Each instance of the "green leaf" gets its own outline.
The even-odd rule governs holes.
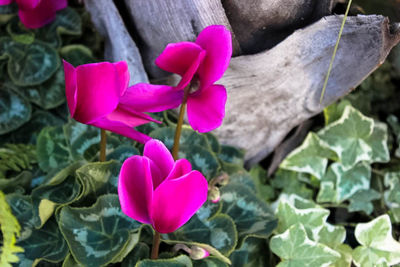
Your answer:
[[[28,121],[31,117],[31,107],[30,103],[19,95],[6,88],[2,88],[0,91],[0,135],[13,131],[20,127]]]
[[[197,145],[205,148],[211,150],[211,147],[208,141],[206,136],[197,132],[193,130],[189,127],[184,125],[182,129],[180,141],[180,146],[188,145],[187,146],[193,145]],[[156,129],[150,133],[150,136],[155,139],[157,139],[161,141],[165,144],[168,149],[172,150],[174,139],[175,127],[168,126],[170,127],[164,127]]]
[[[337,156],[335,152],[324,142],[314,133],[309,133],[304,141],[301,146],[297,148],[288,155],[285,159],[280,165],[280,168],[304,173],[308,173],[320,179],[322,178],[325,172],[328,163],[328,159],[336,160]]]
[[[68,253],[68,248],[67,244],[62,236],[58,227],[57,223],[54,218],[48,221],[42,228],[38,230],[34,228],[30,228],[30,229],[24,233],[29,234],[26,236],[22,235],[22,237],[18,243],[26,251],[22,254],[19,254],[20,260],[20,264],[16,266],[34,266],[43,260],[54,263],[61,262],[65,258]]]
[[[338,226],[332,225],[326,222],[318,233],[318,242],[326,245],[333,249],[337,249],[345,240],[346,236],[346,231],[344,227],[342,226]]]
[[[308,238],[304,226],[300,223],[298,223],[293,225],[283,233],[272,237],[270,244],[270,249],[283,260],[278,265],[278,267],[288,266],[293,267],[302,267],[306,266],[313,267],[328,266],[340,259],[340,254],[327,246],[313,241]]]
[[[244,164],[244,160],[245,152],[232,146],[224,145],[223,146],[222,144],[220,153],[218,154],[218,158],[226,162],[235,164],[243,166],[242,165]]]
[[[266,239],[254,237],[248,236],[250,237],[245,238],[240,247],[235,250],[230,256],[232,262],[232,266],[253,267],[260,267],[269,266],[267,263],[267,255],[272,253],[267,253],[269,250]]]
[[[381,194],[376,191],[372,189],[367,189],[369,190],[361,190],[355,193],[349,200],[350,200],[350,204],[348,207],[349,212],[363,211],[364,212],[369,215],[373,212],[374,208],[374,207],[371,201],[376,200],[381,198]]]
[[[59,225],[62,232],[76,261],[85,266],[104,266],[113,262],[122,260],[121,255],[126,256],[138,241],[138,235],[131,231],[138,230],[141,224],[124,215],[120,209],[119,200],[117,195],[102,195],[92,207],[86,208],[72,208],[68,206],[62,208],[59,217]]]
[[[9,174],[8,172],[12,171],[16,172],[20,172],[24,170],[32,170],[33,166],[37,161],[36,149],[33,145],[17,144],[6,144],[2,147],[0,147],[0,178],[8,178]]]
[[[186,224],[174,232],[167,235],[168,239],[173,240],[194,242],[208,244],[215,248],[225,255],[229,255],[234,249],[237,243],[237,231],[234,222],[228,215],[217,213],[220,207],[218,204],[215,204],[207,201]]]
[[[40,41],[35,41],[30,44],[24,44],[16,42],[7,37],[0,38],[0,58],[5,56],[8,57],[8,74],[15,85],[20,86],[31,86],[40,84],[47,80],[56,72],[60,65],[60,60],[56,50],[47,44]]]
[[[386,203],[392,212],[395,220],[396,222],[400,222],[400,172],[387,172],[389,173],[385,173],[384,179],[384,183],[386,187],[388,187],[384,194]]]
[[[76,66],[84,64],[92,63],[96,62],[96,61],[93,56],[92,51],[87,47],[83,45],[77,44],[79,45],[75,44],[74,45],[70,45],[62,47],[60,50],[60,54],[62,58],[71,64],[76,67]]]
[[[353,261],[352,255],[353,251],[351,247],[345,244],[342,244],[335,248],[335,251],[340,253],[341,257],[338,261],[336,261],[334,265],[331,267],[350,267],[352,264],[352,259]]]
[[[137,148],[134,147],[130,145],[122,145],[120,146],[119,146],[111,152],[109,153],[107,153],[107,160],[115,160],[121,163],[123,163],[127,158],[132,156],[135,155],[139,155],[140,153]]]
[[[373,131],[371,135],[366,141],[371,147],[372,149],[372,156],[370,161],[372,162],[376,162],[385,163],[390,161],[390,155],[387,143],[388,143],[388,132],[387,125],[383,123],[379,122],[375,122],[374,125]]]
[[[59,168],[67,164],[72,161],[72,156],[68,147],[67,141],[64,135],[63,127],[59,126],[54,127],[47,127],[42,130],[39,135],[37,139],[37,152],[38,162],[40,167],[43,171],[47,172],[53,169]]]
[[[275,192],[273,187],[264,183],[266,183],[267,173],[267,171],[257,164],[256,166],[253,166],[250,170],[250,176],[252,179],[255,186],[257,192],[257,196],[261,199],[268,201],[275,198]]]
[[[63,263],[62,267],[83,267],[83,266],[77,263],[71,254],[68,254],[65,259]]]
[[[4,5],[0,6],[0,14],[3,15],[9,14],[13,14],[18,12],[18,7],[16,3],[14,2],[8,5]]]
[[[56,107],[60,105],[65,102],[65,81],[63,68],[59,67],[57,71],[50,79],[43,83],[39,85],[33,86],[29,86],[22,88],[18,88],[18,91],[22,93],[28,100],[44,109],[51,109]]]
[[[230,266],[226,263],[212,256],[206,258],[205,259],[193,261],[193,266],[196,267],[228,267]]]
[[[74,164],[70,165],[58,173],[45,184],[41,185],[33,190],[31,195],[33,207],[33,215],[39,217],[41,220],[34,224],[35,227],[40,228],[53,214],[56,208],[62,207],[75,201],[78,197],[82,187],[75,177],[75,172],[81,165],[79,162]]]
[[[129,267],[134,266],[141,260],[149,258],[150,254],[150,249],[148,245],[144,243],[140,242],[138,243],[137,243],[133,249],[124,259],[122,263],[122,267]]]
[[[333,163],[329,168],[326,174],[321,181],[321,188],[318,194],[317,199],[318,202],[331,202],[340,203],[351,198],[355,194],[360,191],[364,190],[368,190],[370,188],[371,170],[371,166],[363,162],[358,164],[352,168],[347,170],[339,163]]]
[[[277,225],[277,221],[272,212],[265,202],[257,198],[248,188],[238,184],[231,183],[221,188],[221,192],[222,212],[228,214],[235,222],[239,236],[239,238],[243,238],[248,235],[264,238],[268,238]]]
[[[304,183],[309,183],[309,179],[307,174],[280,169],[279,168],[274,177],[270,182],[273,188],[280,189],[283,193],[290,194],[296,194],[302,197],[307,198],[312,198],[314,192]]]
[[[14,17],[7,25],[7,31],[14,41],[25,44],[30,44],[35,40],[35,36],[34,33],[25,27],[23,25],[18,17]]]
[[[179,158],[186,158],[191,164],[193,169],[201,172],[206,178],[210,179],[216,176],[219,171],[220,167],[218,160],[214,154],[214,153],[200,145],[182,145],[178,154]]]
[[[347,100],[343,100],[338,103],[334,103],[325,108],[324,108],[323,112],[325,120],[325,125],[328,125],[337,120],[341,117],[346,106],[352,104]]]
[[[16,218],[14,217],[2,191],[0,191],[0,227],[2,239],[2,245],[0,248],[0,265],[4,267],[12,267],[11,263],[15,263],[19,261],[19,259],[16,255],[17,253],[24,252],[24,249],[16,245],[16,240],[20,235],[21,226],[19,224]]]
[[[184,255],[181,255],[176,257],[168,259],[162,259],[154,260],[146,259],[136,264],[135,267],[186,267],[192,267],[193,265],[191,260],[188,256]]]
[[[400,124],[398,120],[398,118],[393,115],[390,115],[387,119],[388,124],[389,124],[392,131],[396,138],[397,143],[398,147],[395,152],[395,156],[398,158],[400,158]]]
[[[365,267],[374,266],[374,263],[383,258],[390,265],[400,264],[400,243],[392,238],[392,225],[388,215],[383,215],[367,223],[358,223],[355,229],[355,236],[357,240],[361,245],[354,250],[353,258],[356,265]]]
[[[372,150],[369,143],[370,137],[373,132],[374,124],[373,120],[363,115],[351,106],[346,106],[343,113],[342,117],[338,120],[330,124],[321,130],[318,134],[321,140],[327,143],[331,149],[337,153],[342,164],[345,169],[350,169],[359,162],[364,160],[369,161],[372,159]]]
[[[41,40],[57,48],[61,46],[62,43],[60,35],[64,34],[67,35],[74,35],[76,36],[81,34],[81,30],[82,26],[81,23],[81,19],[78,13],[73,9],[68,7],[57,12],[57,16],[53,22],[42,27],[36,30],[36,37]]]
[[[206,136],[209,143],[213,152],[219,154],[221,150],[221,147],[216,136],[209,132],[203,134]]]
[[[11,178],[5,179],[0,179],[0,190],[4,192],[5,193],[13,193],[21,189],[22,186],[24,192],[26,190],[24,189],[29,187],[32,179],[32,173],[26,171],[22,171],[16,176]]]

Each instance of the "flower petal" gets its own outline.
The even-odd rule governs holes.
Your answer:
[[[111,119],[104,117],[90,123],[89,124],[99,128],[114,132],[115,133],[119,134],[137,141],[141,143],[145,143],[152,138],[134,129],[133,127],[126,124],[120,121],[109,120]],[[142,118],[140,122],[143,122]],[[144,123],[139,123],[142,124]]]
[[[157,231],[161,233],[169,233],[174,231],[187,222],[204,203],[207,199],[208,184],[207,181],[201,173],[197,171],[192,171],[181,178],[166,180],[153,192],[153,199],[151,212],[152,224]]]
[[[231,32],[221,25],[211,25],[213,26],[206,27],[199,35],[196,40],[196,44],[200,45],[206,52],[206,56],[199,68],[197,72],[201,82],[203,88],[208,87],[221,78],[228,67],[232,53],[232,45]]]
[[[203,50],[200,46],[192,42],[181,42],[177,43],[172,43],[167,45],[163,52],[159,55],[155,61],[155,64],[162,69],[169,72],[178,74],[183,76],[192,64],[198,57]]]
[[[68,107],[72,118],[73,117],[74,117],[76,106],[76,94],[77,90],[76,75],[76,70],[71,64],[64,60],[63,61],[65,80],[66,96]]]
[[[192,169],[191,165],[189,161],[185,159],[180,159],[176,161],[171,171],[168,176],[165,180],[174,179],[181,177],[192,171]]]
[[[14,0],[0,0],[0,5],[7,5],[11,4]]]
[[[188,121],[192,128],[202,133],[210,131],[215,129],[219,127],[222,123],[223,119],[225,115],[225,106],[227,98],[227,95],[225,87],[221,85],[213,85],[209,87],[202,90],[189,95],[187,103],[187,109]]]
[[[152,203],[153,191],[153,187],[149,161],[147,158],[135,155],[129,158],[124,162],[121,168],[118,184],[118,193],[122,211],[128,216],[140,222],[149,224],[151,223],[150,214],[150,210]]]
[[[172,169],[174,165],[174,160],[170,152],[167,148],[161,141],[154,139],[152,139],[145,144],[144,149],[143,156],[147,157],[153,161],[159,169],[161,174],[162,180],[160,181],[154,181],[153,179],[154,188],[155,188],[168,176]]]
[[[30,28],[39,28],[51,22],[55,19],[56,13],[57,11],[62,9],[67,6],[67,0],[41,0],[35,7],[36,1],[17,1],[20,2],[27,2],[27,5],[23,4],[22,7],[20,6],[18,13],[21,21],[25,27]],[[28,8],[31,6],[35,8]]]
[[[183,95],[183,91],[176,91],[173,87],[169,86],[161,85],[155,85],[143,83],[140,83],[135,85],[128,88],[123,95],[120,100],[120,105],[125,109],[134,109],[138,111],[147,112],[158,112],[178,107],[182,101]]]
[[[41,1],[42,0],[16,0],[16,1],[18,5],[19,9],[33,9],[38,6]]]
[[[126,64],[126,62],[115,63],[103,62],[101,63],[97,63],[81,65],[76,68],[76,81],[77,85],[76,108],[74,118],[78,121],[84,123],[89,123],[112,112],[117,106],[119,101],[120,95],[126,85],[125,80],[119,76],[120,73],[115,65]]]

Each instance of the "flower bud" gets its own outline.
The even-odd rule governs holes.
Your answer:
[[[215,186],[210,186],[212,187],[209,187],[208,197],[211,202],[214,203],[218,203],[220,200],[220,192],[219,188]]]
[[[210,254],[207,250],[198,246],[192,246],[191,249],[190,255],[189,255],[191,259],[196,260],[204,259],[205,258],[209,256]]]

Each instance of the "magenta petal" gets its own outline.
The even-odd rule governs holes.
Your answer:
[[[149,115],[131,110],[126,110],[118,106],[115,110],[106,116],[107,119],[114,121],[118,121],[123,123],[131,127],[134,127],[142,125],[146,123],[153,122],[162,123],[149,116]]]
[[[160,233],[169,233],[174,231],[187,222],[204,203],[207,199],[208,186],[207,181],[201,173],[197,171],[193,171],[180,178],[167,180],[165,180],[153,193],[153,200],[151,213],[152,223],[153,227]]]
[[[16,1],[18,5],[19,9],[25,9],[30,10],[28,9],[33,9],[38,6],[41,1],[42,0],[16,0]]]
[[[0,5],[7,5],[11,4],[14,0],[0,0]]]
[[[149,224],[151,221],[149,212],[152,205],[153,189],[152,179],[150,169],[150,163],[148,159],[140,156],[133,156],[124,161],[121,169],[118,184],[118,193],[122,211],[128,216],[140,222]]]
[[[78,121],[84,123],[89,123],[112,112],[118,106],[121,91],[123,91],[126,84],[124,80],[119,77],[120,73],[115,65],[122,64],[118,63],[113,64],[108,62],[98,63],[81,65],[76,68],[77,94],[76,101],[76,108],[74,118]]]
[[[181,42],[177,43],[172,43],[167,45],[163,52],[159,55],[155,61],[156,65],[162,69],[169,72],[178,74],[183,76],[192,64],[198,57],[203,50],[200,46],[192,42]]]
[[[104,117],[90,123],[90,125],[119,134],[137,141],[141,143],[145,143],[152,138],[136,130],[130,126],[119,121],[115,121],[111,120],[106,117]]]
[[[199,67],[203,61],[206,55],[206,51],[202,51],[198,56],[192,63],[191,65],[187,70],[184,75],[183,75],[181,80],[177,86],[177,90],[184,89],[192,80]]]
[[[143,83],[140,83],[135,85],[128,88],[123,95],[120,100],[120,105],[125,109],[135,109],[136,111],[149,112],[158,112],[178,107],[182,101],[183,96],[183,92],[174,90],[174,88],[170,86],[160,85],[155,85]]]
[[[162,142],[158,140],[152,139],[145,144],[144,149],[143,156],[147,157],[153,161],[159,169],[161,174],[161,176],[164,180],[167,177],[173,167],[174,163],[174,160],[170,152],[167,148]],[[154,187],[155,188],[163,181],[153,181]]]
[[[65,80],[66,96],[68,107],[72,118],[74,115],[76,107],[76,93],[77,89],[76,78],[76,70],[71,64],[64,60],[63,61]]]
[[[174,179],[181,177],[188,173],[192,171],[192,169],[191,165],[189,161],[185,159],[180,159],[176,161],[171,171],[168,176],[165,180]]]
[[[57,11],[62,9],[67,6],[67,0],[41,0],[34,8],[30,9],[25,9],[24,6],[28,7],[34,5],[36,1],[24,1],[20,0],[22,1],[18,1],[19,7],[19,16],[22,23],[28,28],[39,28],[51,22],[55,19],[56,13]],[[27,2],[27,5],[23,4],[23,7],[20,6],[19,2]]]
[[[196,44],[200,45],[206,52],[206,56],[203,62],[200,66],[197,73],[204,88],[209,86],[221,78],[228,67],[232,53],[232,45],[231,32],[221,25],[211,25],[213,26],[206,27],[199,35],[196,40]]]
[[[190,95],[187,102],[187,109],[188,121],[193,129],[203,133],[213,130],[219,127],[222,123],[223,119],[225,115],[225,106],[227,98],[227,95],[225,87],[221,85],[213,85],[209,87],[200,91],[198,91]]]
[[[125,92],[129,85],[130,76],[127,63],[125,61],[122,61],[114,63],[117,73],[117,77],[120,81],[119,80],[119,84],[121,84],[120,89],[120,96],[124,95]]]

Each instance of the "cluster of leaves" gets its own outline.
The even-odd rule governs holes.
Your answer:
[[[86,28],[82,28],[82,16],[72,8],[67,8],[57,13],[56,19],[51,23],[39,29],[31,30],[24,27],[16,14],[16,5],[0,6],[0,129],[1,143],[12,142],[35,142],[36,134],[46,125],[62,124],[68,114],[65,107],[64,76],[61,59],[65,59],[75,65],[94,62],[93,53],[86,45],[97,46],[92,39],[83,38]]]

